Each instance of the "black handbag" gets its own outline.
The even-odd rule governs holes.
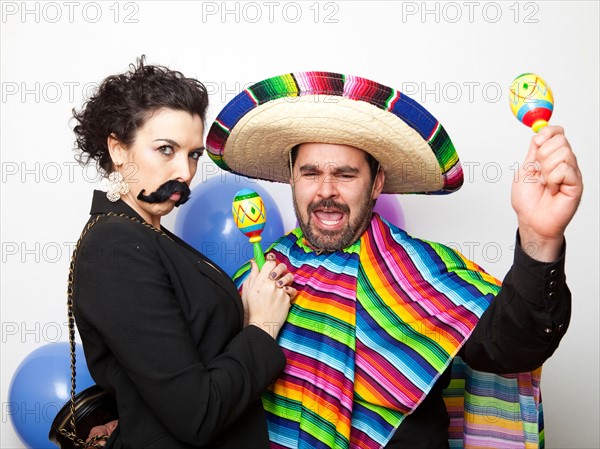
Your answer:
[[[49,434],[49,440],[56,444],[60,449],[73,449],[83,447],[101,447],[98,441],[107,439],[106,436],[97,437],[86,442],[77,436],[86,437],[94,426],[101,425],[118,418],[116,403],[110,394],[96,384],[74,395],[73,402],[69,401],[60,409],[52,423]]]

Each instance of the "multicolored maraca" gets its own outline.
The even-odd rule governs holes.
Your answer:
[[[262,198],[254,191],[246,188],[237,192],[233,200],[232,209],[233,217],[236,224],[240,231],[245,234],[253,245],[254,254],[254,258],[259,268],[262,268],[265,261],[264,254],[260,242],[262,238],[261,234],[265,226],[266,220],[266,210]]]
[[[517,119],[527,126],[532,128],[534,132],[538,132],[542,128],[547,125],[553,111],[553,96],[551,91],[544,80],[536,74],[530,73],[526,73],[515,78],[510,88],[510,106],[513,113]]]

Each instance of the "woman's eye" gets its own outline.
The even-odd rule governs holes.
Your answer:
[[[202,152],[200,151],[193,151],[189,153],[189,157],[194,160],[197,161],[202,156]]]
[[[172,146],[168,145],[165,145],[160,147],[159,146],[158,150],[165,155],[170,155],[174,154],[174,151]]]

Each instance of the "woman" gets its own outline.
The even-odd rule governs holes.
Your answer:
[[[196,250],[159,225],[161,218],[188,199],[190,182],[196,172],[198,160],[203,152],[203,128],[208,99],[203,84],[164,67],[144,65],[143,56],[129,72],[106,78],[80,112],[74,112],[76,141],[84,164],[94,161],[109,177],[108,192],[94,191],[90,217],[77,251],[73,276],[73,307],[88,366],[94,380],[116,398],[120,422],[106,444],[112,448],[267,448],[268,438],[260,394],[284,368],[285,358],[275,339],[297,292],[289,286],[293,278],[283,265],[268,259],[260,273],[255,265],[252,279],[244,285],[242,299],[226,274]]]

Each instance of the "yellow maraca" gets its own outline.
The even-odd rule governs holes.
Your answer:
[[[255,191],[246,188],[237,192],[234,198],[232,206],[232,212],[235,223],[242,233],[249,237],[249,242],[253,244],[254,258],[260,270],[265,262],[264,254],[260,242],[262,239],[261,235],[266,223],[266,212],[263,200]]]
[[[553,97],[552,92],[543,79],[537,75],[532,73],[526,73],[515,78],[510,88],[510,106],[515,117],[525,125],[532,128],[536,133],[542,128],[547,125],[553,111]]]

